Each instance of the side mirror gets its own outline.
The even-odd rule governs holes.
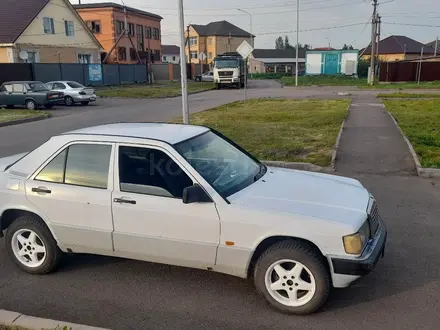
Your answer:
[[[197,184],[195,184],[192,186],[186,187],[183,192],[183,203],[186,204],[196,203],[199,202],[199,203],[212,202],[211,198],[207,195],[205,191]]]

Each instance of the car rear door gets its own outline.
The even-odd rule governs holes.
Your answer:
[[[112,197],[112,209],[114,225],[114,249],[118,253],[150,261],[205,269],[214,265],[216,257],[220,234],[220,220],[214,203],[202,203],[184,204],[182,200],[183,188],[193,185],[194,180],[172,155],[164,149],[152,146],[121,145],[117,147],[114,179],[115,185]]]
[[[0,105],[9,105],[11,104],[7,102],[12,98],[12,85],[10,84],[5,84],[1,87],[0,94]]]
[[[88,142],[81,142],[70,143],[65,148],[45,162],[26,183],[26,194],[29,201],[38,207],[47,217],[59,243],[75,252],[97,253],[113,250],[112,237],[113,226],[111,210],[111,197],[113,186],[113,158],[114,148],[112,143]]]
[[[15,83],[13,84],[12,85],[12,93],[8,99],[10,105],[24,105],[25,103],[25,99],[27,95],[27,89],[24,83]]]

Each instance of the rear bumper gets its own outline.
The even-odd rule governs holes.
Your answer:
[[[365,248],[363,253],[360,257],[351,259],[332,257],[330,257],[334,274],[357,276],[366,275],[372,271],[378,262],[380,258],[384,256],[387,237],[387,231],[383,223],[381,222],[375,237],[371,239]]]
[[[86,102],[96,101],[96,94],[92,94],[88,95],[77,95],[73,97],[74,101],[77,102],[83,102],[88,101]]]

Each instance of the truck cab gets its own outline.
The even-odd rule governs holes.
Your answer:
[[[236,53],[224,53],[216,57],[214,61],[214,81],[216,85],[216,89],[220,89],[224,86],[234,86],[238,89],[244,87],[246,76],[245,72],[245,68],[246,62],[240,54]]]

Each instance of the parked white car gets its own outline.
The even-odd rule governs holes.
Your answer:
[[[95,90],[92,88],[84,86],[74,81],[52,81],[45,84],[50,90],[64,93],[64,103],[68,106],[72,106],[76,103],[80,103],[83,105],[87,105],[91,102],[96,101],[96,97]]]
[[[0,159],[0,233],[6,232],[6,248],[13,261],[24,271],[34,274],[43,274],[54,271],[63,253],[87,253],[128,258],[215,271],[253,280],[256,288],[274,308],[285,313],[304,314],[315,312],[324,304],[332,287],[342,288],[371,271],[384,252],[387,233],[373,197],[357,180],[325,174],[267,167],[233,142],[214,130],[202,126],[136,123],[122,123],[87,128],[55,136],[32,152]]]

